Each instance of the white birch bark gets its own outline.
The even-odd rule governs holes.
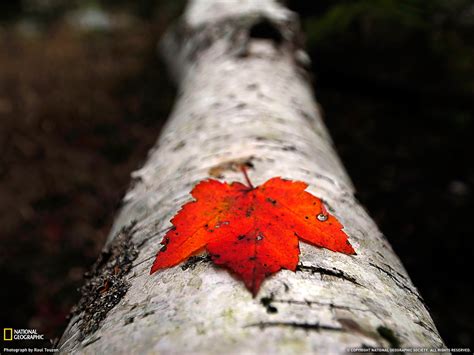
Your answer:
[[[165,38],[162,48],[179,88],[177,102],[165,128],[143,167],[133,173],[134,183],[127,194],[108,241],[109,248],[120,229],[135,220],[130,241],[138,247],[139,253],[130,271],[123,279],[130,287],[106,316],[96,331],[81,335],[82,313],[73,317],[60,342],[60,351],[96,354],[124,353],[197,354],[339,354],[352,347],[442,347],[443,343],[421,298],[384,236],[354,197],[354,189],[331,143],[303,68],[308,57],[298,46],[298,24],[296,16],[273,0],[195,0],[190,2],[181,22]],[[331,211],[343,224],[357,255],[351,256],[301,244],[300,266],[297,272],[283,270],[264,282],[255,300],[239,280],[209,262],[199,262],[185,270],[179,266],[149,275],[151,264],[171,218],[190,197],[189,192],[196,183],[219,170],[224,181],[243,181],[242,173],[226,168],[229,162],[251,160],[254,166],[248,173],[256,186],[275,176],[304,181],[310,185],[308,191],[326,201]]]

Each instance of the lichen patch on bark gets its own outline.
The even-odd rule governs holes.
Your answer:
[[[84,285],[80,288],[81,298],[79,302],[73,309],[71,313],[80,316],[79,323],[80,334],[78,339],[83,339],[93,333],[98,329],[110,310],[123,298],[130,286],[125,277],[132,267],[132,263],[138,255],[138,250],[131,240],[135,223],[134,221],[130,225],[123,227],[115,237],[107,249],[103,251],[94,265],[92,266],[91,271],[86,274],[87,279]]]

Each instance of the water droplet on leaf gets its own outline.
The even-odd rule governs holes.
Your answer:
[[[226,225],[229,225],[230,222],[228,221],[218,221],[220,222],[216,223],[215,228],[219,228]]]
[[[321,214],[319,214],[315,217],[320,221],[322,222],[327,221],[328,217],[328,215],[320,213]]]

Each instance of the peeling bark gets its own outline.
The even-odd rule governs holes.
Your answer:
[[[163,40],[163,51],[179,89],[177,102],[165,128],[143,167],[132,174],[134,182],[127,194],[105,248],[112,249],[115,236],[134,221],[130,241],[140,253],[123,280],[129,287],[95,331],[83,334],[86,308],[74,316],[60,341],[62,353],[203,353],[207,354],[234,353],[328,354],[343,353],[350,347],[443,347],[443,343],[419,294],[384,236],[354,197],[354,189],[334,149],[311,91],[305,70],[309,60],[301,48],[298,18],[274,0],[195,0],[190,2],[184,17]],[[204,256],[198,256],[179,266],[149,275],[151,264],[163,236],[171,225],[169,220],[190,197],[189,192],[197,182],[212,176],[228,181],[240,181],[243,176],[232,167],[243,162],[251,164],[250,175],[256,185],[276,176],[308,182],[311,193],[326,201],[330,210],[343,224],[358,255],[350,256],[301,244],[300,264],[296,273],[284,270],[265,281],[257,298],[253,299],[242,283],[214,265]],[[106,289],[96,297],[108,295]]]

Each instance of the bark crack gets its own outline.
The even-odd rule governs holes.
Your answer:
[[[314,266],[308,265],[298,264],[296,270],[297,271],[314,273],[318,273],[322,275],[326,275],[331,276],[345,280],[350,282],[358,286],[365,287],[357,281],[354,277],[349,275],[343,271],[339,269],[335,268],[331,268],[331,269],[318,266]]]
[[[365,312],[369,312],[382,321],[383,319],[376,312],[369,308],[360,308],[352,306],[335,304],[332,302],[324,302],[308,300],[279,299],[274,298],[273,293],[268,297],[262,297],[260,300],[261,304],[266,308],[267,313],[277,313],[278,309],[273,305],[276,303],[286,304],[299,305],[310,307],[310,308],[314,305],[323,306],[327,306],[331,310],[337,309],[341,310]]]
[[[273,322],[260,322],[247,325],[246,327],[258,327],[261,329],[272,327],[285,327],[315,331],[325,330],[330,331],[336,331],[341,332],[345,331],[343,328],[331,326],[331,325],[320,324],[319,322],[313,323],[301,322],[290,322],[277,321]]]
[[[419,293],[418,293],[409,287],[407,286],[390,272],[384,269],[373,263],[369,262],[369,266],[370,265],[386,275],[400,288],[401,288],[407,291],[411,294],[415,296],[419,301],[426,305],[424,300]]]
[[[208,253],[204,255],[200,255],[194,256],[189,257],[185,263],[180,267],[184,271],[190,269],[190,270],[194,270],[198,263],[207,263],[212,261],[211,257]]]

